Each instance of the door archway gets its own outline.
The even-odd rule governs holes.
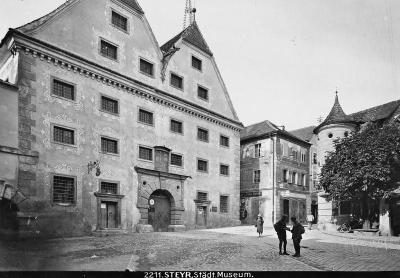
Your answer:
[[[173,204],[173,197],[168,191],[164,190],[156,190],[150,195],[149,199],[148,222],[151,226],[152,225],[155,232],[167,232],[168,228],[171,224],[171,208]]]

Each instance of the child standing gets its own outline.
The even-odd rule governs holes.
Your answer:
[[[259,214],[256,221],[257,232],[259,235],[260,238],[263,232],[263,225],[264,221],[261,215],[262,214]]]

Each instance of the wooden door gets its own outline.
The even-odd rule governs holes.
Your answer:
[[[117,207],[115,203],[107,203],[107,228],[117,228],[117,220],[116,222],[117,214]]]
[[[164,232],[168,231],[168,227],[170,224],[170,216],[171,212],[170,201],[168,197],[163,195],[158,195],[156,196],[152,195],[150,199],[154,200],[154,204],[151,205],[149,209],[148,219],[148,223],[153,226],[154,231],[157,232]]]

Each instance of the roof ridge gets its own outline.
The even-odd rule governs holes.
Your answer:
[[[360,113],[366,112],[372,109],[373,109],[377,108],[382,107],[389,104],[398,102],[399,106],[400,104],[400,99],[392,101],[379,105],[375,106],[374,106],[370,108],[365,109],[349,114],[349,116],[350,116]]]

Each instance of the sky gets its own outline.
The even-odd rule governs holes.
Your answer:
[[[344,111],[348,114],[396,100],[400,98],[400,0],[193,0],[197,9],[196,20],[213,53],[239,118],[245,126],[267,120],[291,130],[317,124],[320,117],[326,118],[334,102],[335,90],[339,91],[339,98]],[[142,7],[160,46],[182,30],[184,11],[186,0],[138,0]],[[1,0],[2,6],[0,13],[0,36],[4,36],[8,28],[14,28],[31,21],[55,9],[64,0]]]

